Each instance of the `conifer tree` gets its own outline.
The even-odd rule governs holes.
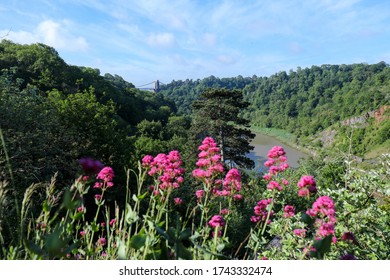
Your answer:
[[[228,164],[235,165],[246,168],[251,168],[255,165],[253,161],[246,156],[254,148],[249,144],[255,135],[249,130],[249,120],[244,118],[239,114],[250,104],[244,101],[242,92],[239,90],[232,90],[217,88],[207,89],[201,94],[200,98],[192,103],[193,115],[192,133],[197,139],[201,139],[206,136],[212,136],[218,143],[220,148],[222,161]]]

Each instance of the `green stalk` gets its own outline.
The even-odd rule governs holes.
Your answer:
[[[219,227],[217,227],[219,226],[215,227],[214,231],[213,242],[213,248],[212,252],[215,254],[217,254],[217,243],[218,233]]]
[[[204,188],[205,192],[205,197],[203,205],[203,209],[201,217],[200,225],[203,225],[204,220],[206,220],[206,227],[207,225],[208,215],[208,211],[207,207],[209,195],[210,190],[210,186],[207,184],[206,183]]]
[[[310,253],[310,248],[311,248],[314,242],[312,241],[311,241],[308,246],[303,249],[303,254],[300,256],[299,260],[303,260],[307,254],[309,251]],[[306,251],[304,249],[307,248],[308,252],[304,252]]]
[[[99,201],[98,206],[93,222],[96,226],[97,224],[97,220],[101,205],[103,205]],[[90,240],[88,244],[88,250],[90,250],[92,249],[92,245],[95,232],[93,229],[92,231]],[[104,182],[104,184],[102,188],[102,192],[100,201],[104,201],[103,200],[105,190],[106,182]]]
[[[5,140],[2,131],[1,126],[0,129],[0,137],[6,160],[6,164],[11,178],[11,182],[13,191],[15,206],[16,213],[18,218],[21,219],[21,215],[18,202],[17,196],[15,192],[16,188],[15,187],[15,182],[9,156],[7,150]],[[17,238],[20,242],[20,244],[22,243],[22,239],[21,232],[18,231],[17,234]]]
[[[261,235],[263,235],[265,231],[267,225],[270,217],[270,214],[272,210],[274,203],[274,201],[275,189],[272,190],[271,204],[268,211],[265,223],[264,224],[263,228],[261,232]]]

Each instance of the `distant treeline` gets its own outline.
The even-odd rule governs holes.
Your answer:
[[[116,181],[125,180],[125,167],[136,168],[138,160],[143,156],[154,151],[166,152],[174,148],[178,149],[185,143],[189,120],[185,117],[176,116],[177,109],[175,103],[163,95],[139,90],[119,76],[109,74],[101,75],[100,70],[81,66],[68,65],[53,48],[43,44],[20,45],[3,39],[0,44],[0,125],[5,141],[5,146],[0,144],[0,180],[13,180],[18,187],[21,195],[26,187],[35,182],[48,181],[58,171],[57,181],[64,185],[73,180],[75,175],[80,172],[79,159],[86,156],[95,158],[112,167],[117,171]],[[5,148],[10,158],[5,161]]]
[[[169,84],[163,86],[161,93],[175,101],[179,112],[190,113],[191,109],[190,105],[206,87],[215,87],[241,89],[244,94],[245,100],[250,103],[248,109],[243,112],[243,116],[251,120],[252,125],[263,127],[281,128],[293,133],[301,143],[312,141],[314,135],[332,126],[336,126],[339,132],[339,136],[345,136],[349,133],[346,127],[338,127],[341,121],[351,117],[363,115],[370,111],[377,110],[390,103],[390,66],[383,61],[376,64],[326,65],[303,68],[298,67],[296,71],[291,70],[287,74],[284,70],[268,77],[249,77],[217,78],[213,76],[200,80],[173,81]],[[390,128],[389,119],[385,117],[382,122],[366,126],[356,130],[354,142],[355,152],[363,154],[373,147],[385,143],[390,137]],[[324,144],[317,141],[318,146]],[[388,109],[383,114],[388,115]]]
[[[17,44],[3,39],[0,44],[0,125],[11,160],[14,180],[25,186],[33,182],[48,180],[55,172],[59,172],[58,181],[71,179],[79,168],[77,160],[84,156],[91,156],[118,170],[117,180],[125,177],[123,166],[136,168],[137,161],[145,155],[177,149],[185,152],[187,149],[192,117],[192,104],[206,90],[212,88],[236,89],[242,91],[245,101],[250,104],[241,110],[241,117],[250,120],[252,125],[285,129],[294,134],[301,143],[309,143],[321,146],[320,136],[313,136],[332,126],[337,126],[336,144],[348,145],[341,140],[350,134],[348,126],[340,126],[341,121],[381,108],[383,112],[380,123],[369,119],[367,124],[353,132],[354,154],[363,155],[375,147],[389,144],[390,128],[388,110],[383,110],[390,100],[390,67],[386,63],[342,65],[325,65],[274,74],[268,77],[251,77],[217,78],[213,76],[200,80],[173,81],[165,86],[156,94],[138,89],[118,75],[108,74],[101,75],[99,69],[67,64],[52,47],[40,43],[28,45]],[[5,160],[0,160],[0,180],[8,177],[9,169]]]

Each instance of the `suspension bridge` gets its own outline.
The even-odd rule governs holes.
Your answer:
[[[147,84],[136,87],[137,88],[141,90],[146,90],[151,91],[155,93],[159,92],[160,90],[160,85],[166,85],[158,80],[155,81],[151,82]],[[154,87],[151,86],[153,85]]]

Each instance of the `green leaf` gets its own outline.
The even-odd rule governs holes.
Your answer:
[[[132,236],[130,243],[130,246],[135,249],[138,250],[145,246],[146,238],[147,237],[143,234],[139,234]]]
[[[223,243],[219,244],[218,244],[216,248],[217,252],[219,252],[223,251],[224,247],[225,249],[225,244]]]
[[[118,248],[118,259],[123,260],[127,259],[126,256],[126,247],[125,243],[121,240],[117,240],[117,243],[116,241]]]
[[[92,223],[91,221],[91,230],[94,232],[98,232],[99,230],[99,224],[97,224],[97,223],[93,221]]]
[[[155,227],[157,232],[161,235],[167,240],[170,242],[172,242],[175,240],[172,240],[171,236],[164,230],[160,227],[156,225]]]
[[[191,229],[189,228],[185,228],[180,234],[178,239],[181,240],[187,240],[191,235]]]
[[[255,232],[251,232],[250,238],[252,238],[250,239],[254,241],[252,242],[258,242],[259,240],[259,239],[256,233]]]
[[[136,211],[133,210],[130,204],[126,204],[126,214],[125,219],[126,223],[130,224],[135,222],[139,220],[139,217]]]
[[[331,245],[332,239],[332,235],[327,235],[326,237],[320,240],[315,241],[312,246],[316,249],[315,253],[314,251],[310,251],[310,257],[315,257],[319,259],[323,259],[326,253],[330,252]]]
[[[168,260],[169,258],[168,254],[168,250],[165,240],[161,239],[159,243],[160,245],[160,259],[163,260]]]
[[[25,243],[26,248],[31,252],[41,257],[43,257],[45,255],[45,251],[32,241],[26,240]]]
[[[43,211],[46,212],[50,212],[52,208],[52,206],[47,203],[49,202],[45,201],[44,200],[43,207]]]
[[[143,200],[149,192],[147,191],[142,194],[136,197],[140,200]]]
[[[72,204],[72,197],[71,193],[69,189],[67,189],[64,194],[63,201],[63,207],[67,209],[73,209],[75,205],[74,202]]]
[[[74,213],[72,212],[71,211],[70,216],[73,220],[78,220],[82,218],[84,214],[83,212],[76,212],[76,214],[72,214]]]
[[[314,218],[305,213],[302,213],[301,217],[301,221],[305,223],[309,226],[312,226],[315,220]]]
[[[179,239],[177,239],[177,235],[178,235],[176,231],[173,227],[170,227],[167,232],[167,233],[169,237],[169,241],[175,242]]]
[[[192,260],[193,257],[191,251],[186,248],[182,243],[178,243],[176,247],[176,255],[178,259],[188,260]]]

